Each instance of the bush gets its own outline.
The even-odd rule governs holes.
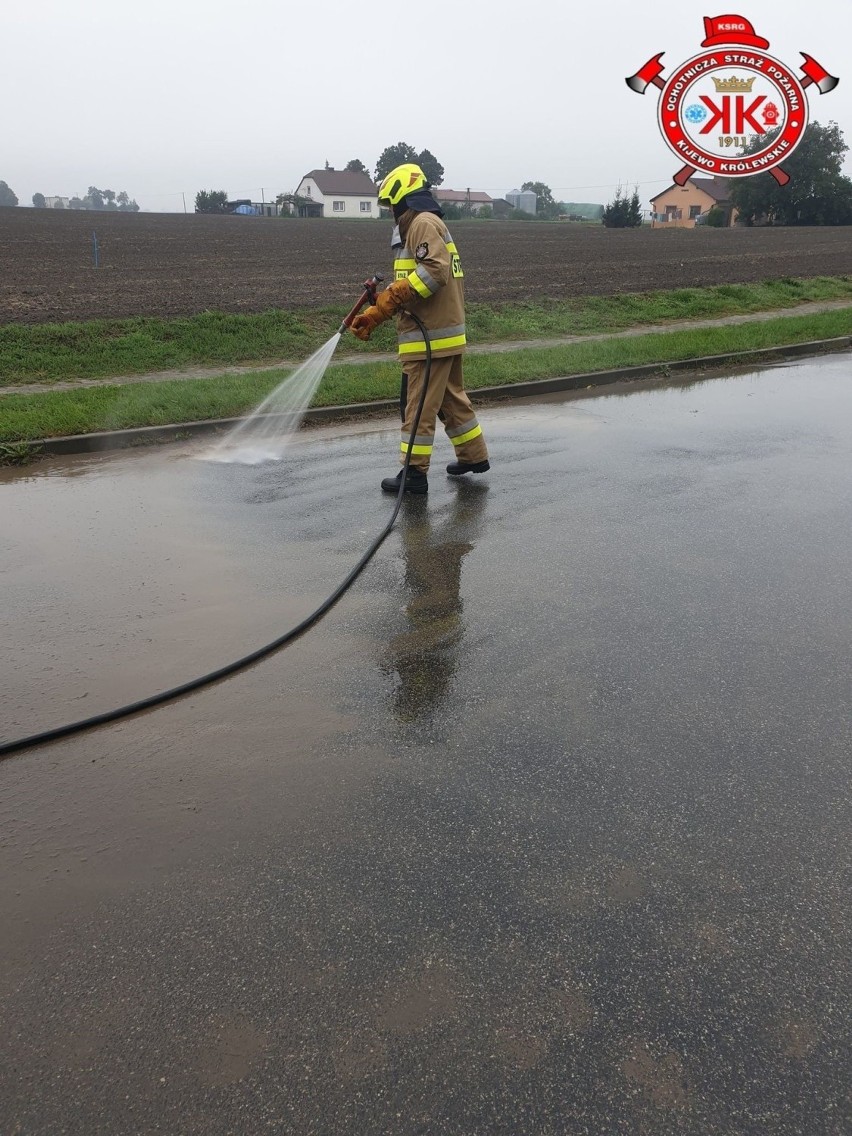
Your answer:
[[[196,193],[195,204],[195,213],[207,213],[220,214],[227,212],[227,208],[228,196],[226,191],[207,190],[203,190]]]

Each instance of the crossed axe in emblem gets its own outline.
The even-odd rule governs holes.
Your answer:
[[[650,59],[633,75],[626,78],[627,85],[634,91],[643,95],[650,84],[664,90],[666,84],[662,77],[663,67],[660,61],[665,52],[661,52]],[[839,79],[831,74],[812,56],[801,51],[805,62],[802,66],[803,76],[800,83],[803,88],[815,85],[822,95],[831,91],[839,84]],[[696,170],[689,165],[684,165],[674,176],[674,183],[683,187]],[[786,185],[790,180],[790,175],[778,166],[769,171],[779,185]]]

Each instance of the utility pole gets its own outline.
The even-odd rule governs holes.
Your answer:
[[[185,195],[185,191],[182,192],[184,214],[185,213],[186,214],[187,213],[187,209]]]

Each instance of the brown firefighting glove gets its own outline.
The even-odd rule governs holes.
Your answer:
[[[354,318],[349,328],[355,336],[361,340],[366,342],[370,337],[375,328],[385,321],[377,306],[370,306],[365,311]]]
[[[404,277],[393,282],[376,297],[375,305],[382,314],[384,319],[389,319],[402,307],[409,302],[417,298],[417,294],[407,278]]]
[[[392,283],[377,296],[375,305],[369,307],[361,314],[355,317],[351,325],[351,330],[356,337],[364,341],[368,340],[375,328],[390,318],[403,306],[416,297],[416,293],[405,277]]]

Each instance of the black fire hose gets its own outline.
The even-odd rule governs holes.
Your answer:
[[[129,704],[58,727],[12,741],[0,744],[0,758],[136,714],[164,704],[219,681],[248,667],[295,641],[324,616],[337,602],[355,581],[392,530],[400,510],[410,461],[431,374],[431,344],[428,332],[422,321],[411,312],[407,312],[425,337],[426,363],[423,386],[414,420],[400,480],[400,486],[391,515],[385,525],[343,581],[316,609],[298,624],[280,636],[239,659],[175,687]]]

